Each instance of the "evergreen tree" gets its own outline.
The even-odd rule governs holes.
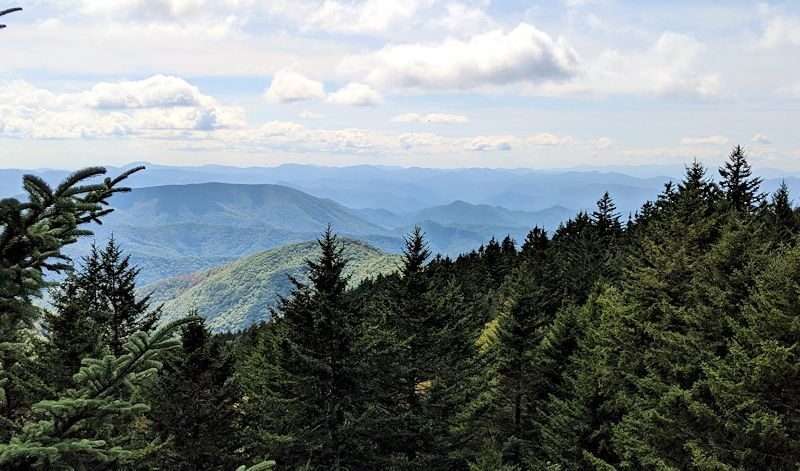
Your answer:
[[[100,289],[107,314],[105,321],[106,331],[106,340],[112,352],[118,355],[129,336],[138,331],[148,331],[152,330],[160,314],[160,308],[150,310],[150,295],[146,295],[137,300],[136,287],[136,279],[140,270],[130,264],[130,255],[125,256],[113,237],[100,254]]]
[[[268,344],[274,346],[273,366],[266,372],[263,403],[272,407],[265,422],[266,454],[275,457],[280,469],[291,469],[306,464],[316,469],[342,469],[358,467],[362,456],[363,437],[358,435],[359,417],[359,359],[355,353],[356,335],[359,329],[359,320],[351,304],[343,271],[347,262],[336,237],[329,227],[318,242],[322,253],[317,261],[308,261],[309,284],[292,279],[295,288],[291,297],[284,300],[274,314],[276,325],[271,335],[278,335]]]
[[[791,242],[792,237],[800,231],[800,219],[792,205],[788,187],[785,182],[782,182],[777,191],[773,194],[770,202],[763,212],[765,219],[764,223],[766,229],[770,232],[773,239],[778,244]]]
[[[201,319],[182,327],[181,348],[175,350],[166,359],[162,372],[152,386],[146,389],[148,401],[152,406],[149,415],[153,432],[164,439],[167,444],[158,451],[155,465],[161,468],[176,470],[232,470],[242,460],[237,450],[241,447],[240,430],[240,413],[236,408],[241,399],[241,392],[233,377],[234,371],[233,357],[224,341],[211,335]]]
[[[44,270],[59,272],[71,268],[62,252],[64,247],[77,241],[79,237],[91,234],[81,227],[90,222],[97,222],[112,210],[107,208],[107,200],[115,193],[129,190],[118,185],[131,174],[142,169],[137,167],[113,179],[107,178],[101,183],[90,183],[91,179],[106,173],[103,168],[90,168],[75,172],[54,189],[41,179],[30,175],[24,177],[23,185],[28,200],[23,202],[13,198],[0,201],[0,419],[4,425],[0,430],[0,440],[8,440],[22,428],[31,404],[51,390],[41,378],[32,377],[30,373],[38,368],[31,355],[29,328],[39,319],[39,309],[31,302],[47,284],[44,278]]]
[[[71,272],[64,282],[51,291],[54,312],[45,313],[43,325],[48,341],[44,346],[44,357],[50,359],[47,368],[54,384],[60,387],[70,386],[72,376],[79,370],[82,359],[91,356],[102,356],[106,350],[120,356],[123,343],[136,331],[151,331],[160,314],[160,308],[150,310],[150,295],[137,299],[135,280],[139,270],[131,266],[129,257],[123,255],[113,237],[103,250],[98,250],[96,246],[92,245],[89,255],[85,257],[79,270]]]
[[[621,224],[619,219],[620,215],[616,211],[616,206],[608,192],[605,192],[599,201],[598,200],[596,209],[592,212],[592,221],[600,234],[606,237],[618,235],[621,231]]]
[[[744,213],[750,212],[765,196],[758,192],[763,179],[756,177],[752,177],[752,171],[741,146],[736,146],[730,155],[728,161],[719,169],[719,173],[722,179],[720,185],[725,193],[725,197],[732,209]]]
[[[526,258],[535,257],[547,248],[549,240],[545,230],[537,226],[527,233],[521,249],[521,254]]]
[[[702,407],[696,407],[704,433],[696,435],[687,447],[698,469],[764,469],[785,470],[796,469],[800,462],[800,373],[797,348],[800,338],[797,321],[800,314],[796,300],[800,279],[800,251],[795,247],[771,258],[755,281],[753,294],[744,305],[741,315],[735,324],[735,333],[727,338],[729,354],[720,357],[704,366],[704,380],[698,387]]]
[[[112,425],[116,420],[139,415],[149,407],[136,399],[136,388],[158,371],[161,365],[157,358],[180,344],[172,335],[177,328],[194,319],[186,318],[169,324],[150,335],[139,331],[131,337],[124,347],[125,352],[122,356],[107,355],[102,358],[85,358],[81,369],[75,376],[76,387],[57,399],[37,402],[32,408],[34,418],[19,429],[7,443],[0,443],[0,464],[11,469],[116,469],[125,464],[138,462],[148,445],[140,448],[129,434],[119,434]]]

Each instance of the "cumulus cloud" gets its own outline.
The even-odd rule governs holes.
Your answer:
[[[472,36],[465,40],[451,38],[436,44],[410,44],[388,45],[373,53],[345,58],[341,66],[342,72],[350,75],[364,77],[368,83],[381,87],[390,87],[432,89],[468,89],[492,85],[503,85],[522,82],[535,83],[566,80],[574,75],[578,64],[578,54],[561,38],[555,39],[546,33],[525,22],[510,31],[496,30]]]
[[[248,18],[258,13],[257,2],[248,0],[83,0],[77,0],[79,5],[78,10],[85,16],[109,20],[119,23],[133,23],[153,25],[158,24],[174,27],[200,26],[206,30],[206,34],[215,37],[223,37],[240,28]],[[62,2],[67,5],[72,2]]]
[[[179,78],[161,75],[157,75],[143,80],[96,84],[86,95],[88,105],[95,108],[106,109],[123,109],[165,107],[184,107],[201,106],[212,99],[201,94],[198,88]]]
[[[511,151],[516,140],[513,136],[478,136],[467,141],[464,145],[465,150],[485,152],[488,151]]]
[[[383,102],[382,95],[368,85],[360,83],[350,83],[328,96],[328,102],[334,104],[341,105],[360,106],[364,107],[371,106],[375,106]]]
[[[197,88],[180,78],[165,76],[155,76],[139,81],[133,81],[100,83],[85,91],[65,93],[58,93],[19,81],[0,85],[0,119],[3,123],[1,134],[9,137],[48,138],[60,139],[123,136],[135,134],[146,134],[151,135],[185,131],[209,131],[244,126],[243,111],[239,108],[222,105],[212,97],[202,94]]]
[[[426,114],[410,113],[406,113],[393,117],[392,122],[409,123],[440,124],[459,124],[466,123],[469,121],[468,117],[461,115],[442,113],[430,113]]]
[[[715,135],[710,136],[692,137],[685,137],[680,140],[681,145],[723,145],[728,143],[728,138],[723,136]]]
[[[771,144],[771,140],[765,135],[761,133],[756,133],[752,138],[752,142],[758,144],[766,145]]]
[[[275,73],[269,87],[265,93],[265,97],[269,102],[276,103],[290,103],[316,99],[325,99],[325,94],[324,87],[321,82],[310,79],[299,73],[289,70],[284,69]]]

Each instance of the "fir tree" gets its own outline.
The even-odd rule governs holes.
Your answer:
[[[269,418],[266,422],[266,454],[274,456],[281,469],[289,469],[306,464],[324,469],[343,469],[359,465],[361,452],[357,436],[359,384],[358,377],[359,358],[354,353],[359,321],[351,305],[343,272],[347,261],[333,231],[329,228],[318,242],[322,253],[317,261],[308,261],[309,284],[292,279],[295,289],[291,297],[284,300],[274,314],[276,324],[274,365],[267,373],[263,403],[271,405],[276,410],[267,413]]]
[[[535,257],[543,252],[547,248],[549,240],[545,230],[537,226],[527,233],[521,249],[521,254],[526,258],[530,258]]]
[[[747,161],[743,150],[741,146],[736,146],[730,155],[728,161],[719,169],[719,173],[722,179],[720,185],[725,193],[725,197],[732,209],[744,213],[750,212],[765,196],[758,192],[763,179],[756,177],[752,177],[752,171],[750,165]]]
[[[159,370],[161,363],[157,358],[180,344],[172,335],[178,327],[195,319],[187,318],[169,324],[150,335],[140,331],[134,334],[125,345],[123,355],[84,359],[81,369],[75,376],[76,387],[58,399],[41,401],[33,405],[32,409],[35,419],[28,422],[4,444],[0,442],[0,465],[9,466],[13,469],[115,469],[127,463],[136,462],[145,450],[132,443],[128,434],[109,433],[114,420],[137,415],[147,410],[149,406],[135,399],[136,388]]]
[[[598,200],[596,209],[592,212],[592,221],[600,234],[607,237],[617,235],[621,232],[621,224],[619,219],[620,215],[616,211],[616,206],[608,192],[605,192],[599,201]]]
[[[240,430],[240,413],[236,408],[241,399],[241,391],[233,377],[234,371],[233,357],[223,340],[213,337],[205,326],[202,320],[182,326],[181,348],[173,351],[166,359],[162,372],[152,386],[145,390],[151,406],[152,431],[165,441],[166,445],[158,451],[155,465],[166,469],[183,470],[207,469],[212,470],[231,470],[242,461],[237,450],[241,447]]]
[[[43,325],[48,341],[44,346],[44,356],[51,359],[47,366],[54,383],[60,387],[70,386],[72,377],[79,369],[82,358],[102,355],[106,349],[116,355],[120,355],[123,343],[136,331],[150,332],[160,314],[160,308],[150,310],[150,296],[145,296],[137,299],[135,280],[139,270],[131,266],[129,257],[123,255],[113,237],[102,251],[93,244],[88,256],[84,257],[80,269],[71,273],[56,289],[51,290],[54,312],[45,313]]]
[[[431,443],[432,437],[423,432],[430,429],[426,424],[428,420],[420,392],[422,387],[432,379],[435,368],[434,364],[439,359],[434,357],[432,345],[436,329],[441,327],[430,304],[429,291],[431,287],[429,278],[425,275],[425,269],[430,253],[421,228],[417,225],[411,234],[406,237],[401,274],[396,291],[393,295],[395,305],[391,327],[398,341],[398,373],[399,389],[395,398],[399,407],[396,412],[400,419],[397,440],[400,452],[404,453],[407,461],[412,466],[419,466],[420,455],[430,451],[426,446]]]
[[[25,425],[21,422],[28,413],[30,405],[36,398],[33,392],[40,397],[47,394],[48,387],[40,379],[31,377],[31,372],[39,367],[33,361],[28,332],[39,317],[39,309],[31,302],[47,284],[44,278],[44,270],[59,272],[71,268],[62,252],[64,247],[77,241],[79,237],[91,234],[83,226],[90,222],[97,222],[112,210],[107,207],[109,197],[116,193],[130,190],[118,185],[141,167],[137,167],[113,179],[107,178],[101,183],[89,183],[92,179],[106,173],[103,168],[90,168],[75,172],[54,189],[41,179],[30,175],[24,177],[23,185],[28,201],[21,202],[15,199],[0,200],[0,314],[0,420],[4,425],[0,431],[0,440],[7,440]]]
[[[764,213],[766,217],[765,226],[771,233],[776,243],[786,243],[790,242],[794,234],[797,234],[800,227],[800,219],[792,205],[788,187],[785,182],[782,182],[777,191],[773,194],[770,202],[765,209]]]
[[[100,289],[107,314],[105,321],[107,342],[112,352],[118,355],[129,336],[138,331],[150,331],[156,323],[160,314],[160,308],[150,310],[150,296],[146,295],[140,298],[136,295],[136,278],[139,273],[139,269],[131,265],[129,255],[125,256],[113,237],[100,254]]]

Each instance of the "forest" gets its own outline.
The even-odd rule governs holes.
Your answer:
[[[764,194],[740,146],[716,172],[691,162],[679,184],[667,183],[659,195],[630,215],[619,214],[611,194],[600,195],[595,210],[579,213],[550,232],[535,226],[522,241],[491,239],[476,250],[454,257],[433,254],[421,228],[408,233],[397,271],[377,275],[357,285],[348,274],[348,256],[334,226],[318,237],[319,257],[306,261],[308,279],[291,278],[292,292],[261,322],[239,332],[213,333],[200,312],[186,312],[183,318],[165,320],[157,302],[136,292],[138,270],[118,243],[95,247],[85,259],[70,261],[62,250],[84,237],[113,210],[115,197],[141,168],[106,178],[104,168],[85,168],[52,187],[36,176],[24,176],[25,198],[0,200],[0,470],[462,470],[466,471],[583,470],[798,470],[800,462],[800,216],[785,185],[772,194]],[[51,301],[45,309],[39,299],[46,291]],[[65,274],[61,282],[50,281],[54,272]]]

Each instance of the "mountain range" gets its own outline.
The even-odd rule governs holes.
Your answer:
[[[114,212],[106,218],[103,225],[94,227],[95,239],[101,242],[113,236],[141,269],[140,280],[147,282],[217,266],[254,253],[292,243],[313,240],[330,224],[338,234],[366,242],[386,252],[400,252],[404,237],[417,223],[426,231],[433,252],[453,255],[476,248],[493,237],[501,238],[508,234],[519,240],[534,224],[552,229],[561,221],[573,215],[574,211],[561,206],[541,211],[522,211],[487,205],[476,205],[461,201],[408,213],[394,213],[388,210],[351,209],[329,199],[316,197],[290,187],[271,184],[253,185],[243,184],[206,183],[138,188],[114,197]],[[87,253],[91,239],[84,239],[68,251],[73,257]]]
[[[198,308],[216,330],[237,330],[264,319],[270,307],[291,289],[287,275],[302,276],[303,260],[314,257],[315,240],[329,225],[347,241],[346,250],[353,260],[351,268],[354,281],[394,270],[404,237],[417,225],[421,225],[432,252],[452,256],[477,248],[492,238],[510,236],[520,242],[532,227],[539,226],[551,231],[578,211],[591,209],[606,188],[610,191],[624,219],[627,209],[655,197],[669,178],[641,178],[615,173],[589,172],[538,172],[526,170],[469,169],[451,170],[360,166],[336,168],[288,165],[271,168],[241,169],[229,167],[153,167],[130,178],[133,191],[113,196],[114,212],[104,219],[104,225],[92,227],[95,239],[83,238],[66,252],[75,260],[88,253],[91,243],[103,244],[112,236],[140,269],[138,281],[161,304],[170,318]],[[20,183],[21,171],[0,170],[0,194],[19,194],[10,182]],[[55,183],[67,173],[50,169],[38,174]],[[762,189],[772,191],[779,180],[767,180]],[[789,177],[786,181],[800,189],[800,179]],[[239,181],[229,184],[211,179]],[[147,186],[168,181],[173,184]]]

